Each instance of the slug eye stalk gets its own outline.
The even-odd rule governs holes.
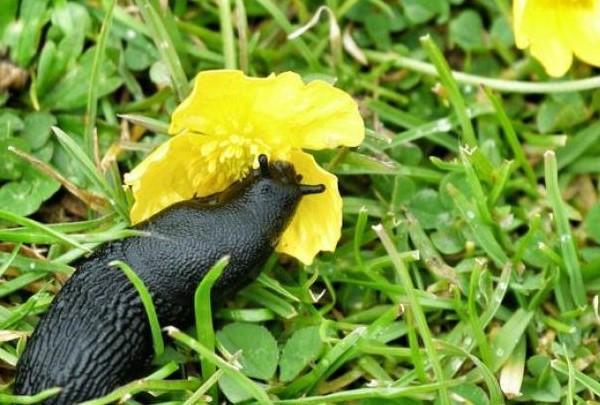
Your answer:
[[[325,191],[326,187],[322,184],[312,185],[301,184],[299,185],[302,195],[319,194]]]
[[[270,177],[270,171],[268,158],[265,154],[261,154],[258,156],[258,160],[260,168],[261,175],[266,178]]]

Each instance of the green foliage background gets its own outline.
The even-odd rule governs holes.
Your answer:
[[[311,267],[273,256],[265,265],[261,277],[214,313],[214,327],[207,321],[183,333],[168,329],[165,349],[145,382],[127,386],[90,404],[109,403],[131,393],[126,403],[199,403],[207,394],[234,402],[321,403],[475,403],[590,403],[600,397],[600,377],[598,295],[600,288],[600,123],[600,82],[593,68],[577,63],[561,81],[550,80],[537,62],[514,46],[511,28],[511,4],[506,0],[337,0],[133,1],[0,0],[0,236],[0,403],[33,403],[54,392],[28,399],[10,396],[14,367],[31,331],[72,269],[68,264],[102,242],[131,235],[126,219],[130,198],[122,189],[120,177],[165,139],[169,115],[186,94],[197,71],[237,67],[256,77],[293,69],[307,80],[321,79],[334,83],[356,97],[368,127],[365,143],[355,150],[316,152],[317,161],[339,176],[344,199],[344,235],[335,254],[322,254]],[[196,309],[203,319],[210,319],[209,282],[197,296]],[[321,5],[328,7],[317,22],[295,40],[286,37],[308,23]],[[97,162],[96,155],[116,158]]]

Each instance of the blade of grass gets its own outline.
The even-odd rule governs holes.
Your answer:
[[[442,85],[447,89],[450,102],[452,105],[462,129],[462,138],[466,145],[473,147],[477,147],[477,141],[471,121],[466,111],[466,105],[464,99],[461,94],[457,84],[443,55],[437,46],[433,41],[429,35],[420,38],[421,44],[437,71]]]
[[[258,323],[265,322],[271,320],[276,319],[276,314],[272,311],[266,308],[259,308],[255,309],[222,309],[217,312],[216,316],[220,319],[234,321],[253,323]]]
[[[206,399],[205,393],[212,389],[216,384],[221,376],[224,374],[224,370],[219,369],[208,378],[182,405],[194,405],[199,404],[205,402],[217,402],[217,398],[211,396]]]
[[[87,205],[94,210],[99,211],[103,209],[107,205],[106,200],[92,193],[82,189],[77,186],[72,182],[61,174],[49,164],[25,152],[11,146],[9,146],[8,150],[31,164],[42,173],[46,174],[62,184],[68,191]]]
[[[12,260],[10,266],[25,271],[61,272],[67,273],[72,272],[73,268],[60,262],[47,260],[35,259],[17,255]],[[0,261],[4,262],[10,259],[12,255],[4,252],[0,252]],[[4,285],[0,284],[0,290]]]
[[[502,392],[506,395],[508,399],[514,399],[521,395],[521,389],[524,375],[526,358],[526,341],[525,336],[523,336],[517,346],[513,351],[501,370],[499,379]]]
[[[236,28],[238,35],[239,62],[240,68],[244,73],[248,73],[249,65],[248,42],[248,25],[246,9],[243,0],[235,0],[235,14]]]
[[[240,295],[252,300],[261,305],[269,309],[285,319],[290,319],[296,316],[297,312],[293,305],[267,290],[255,284],[253,284],[241,291]]]
[[[149,130],[156,133],[163,134],[169,134],[169,123],[156,119],[135,114],[118,114],[118,118],[119,117]]]
[[[597,380],[587,375],[576,369],[573,369],[572,372],[573,376],[576,381],[584,386],[592,392],[597,396],[600,396],[600,381]],[[563,362],[559,360],[553,360],[551,364],[553,369],[568,377],[570,373],[569,366]]]
[[[275,404],[323,404],[339,402],[351,403],[358,400],[363,399],[383,398],[384,399],[407,398],[414,398],[421,394],[443,390],[464,384],[464,379],[446,380],[446,381],[420,385],[416,386],[391,387],[371,388],[363,388],[353,389],[326,395],[304,397],[286,400],[275,401]]]
[[[392,241],[382,225],[377,225],[372,228],[380,239],[392,261],[406,291],[410,306],[409,309],[412,313],[414,317],[432,368],[433,369],[436,381],[442,383],[446,380],[438,357],[433,344],[431,332],[428,326],[426,317],[417,299],[411,277],[406,266],[400,257]],[[451,401],[446,388],[440,388],[439,393],[439,398],[442,404],[450,405]]]
[[[21,243],[17,243],[8,257],[3,263],[0,267],[0,278],[2,278],[7,269],[10,267],[17,256],[22,246],[22,244]]]
[[[114,390],[103,397],[83,402],[79,405],[104,405],[118,402],[122,399],[135,395],[137,393],[147,391],[173,391],[195,389],[198,383],[194,381],[184,380],[175,380],[161,381],[169,376],[178,370],[178,365],[173,362],[169,362],[158,370],[144,378],[136,380]]]
[[[256,0],[256,2],[262,6],[272,17],[275,21],[286,34],[291,34],[294,30],[293,26],[290,23],[285,15],[280,9],[276,3],[271,0]],[[318,71],[321,69],[318,61],[311,50],[301,38],[297,38],[290,41],[291,43],[306,60],[312,70]]]
[[[212,319],[212,307],[211,294],[212,288],[229,262],[229,256],[225,256],[215,263],[199,284],[195,291],[194,300],[195,317],[197,340],[209,350],[214,353],[215,349],[215,336]],[[207,381],[216,372],[216,366],[202,357],[200,357],[203,381]],[[218,391],[215,385],[211,390],[211,395],[214,401],[218,402]]]
[[[494,224],[492,217],[487,204],[487,195],[484,190],[479,178],[473,166],[472,161],[475,151],[467,147],[461,147],[459,153],[459,157],[463,167],[466,179],[472,194],[470,199],[474,200],[476,206],[479,214],[484,223],[492,225]]]
[[[257,278],[257,281],[264,286],[276,292],[290,300],[294,302],[301,302],[301,300],[290,292],[285,288],[275,279],[262,272]]]
[[[272,402],[265,391],[255,383],[243,374],[235,367],[205,347],[197,341],[173,327],[167,327],[166,330],[169,335],[176,340],[195,351],[208,361],[212,362],[215,366],[219,367],[224,373],[237,382],[240,386],[254,397],[260,404],[271,404]]]
[[[364,206],[362,206],[359,211],[357,218],[354,232],[353,245],[353,253],[355,262],[358,267],[364,271],[364,262],[362,258],[361,250],[362,242],[364,237],[366,225],[368,220],[368,209]]]
[[[570,290],[574,304],[580,307],[585,307],[587,301],[585,291],[580,265],[577,254],[577,249],[571,232],[570,225],[566,208],[562,199],[558,182],[558,174],[556,157],[553,151],[548,151],[544,154],[545,170],[545,180],[548,198],[554,214],[555,225],[559,236],[561,250],[567,272],[569,279]]]
[[[425,370],[425,362],[423,354],[421,349],[420,349],[417,332],[418,328],[415,325],[415,321],[414,316],[411,311],[407,311],[405,315],[406,315],[406,321],[408,326],[407,330],[408,334],[408,339],[411,356],[411,362],[414,363],[414,369],[420,382],[424,384],[426,383],[428,379]]]
[[[0,393],[0,403],[9,404],[34,404],[39,403],[56,395],[61,392],[61,388],[56,387],[44,390],[40,392],[35,395],[27,396],[11,395]]]
[[[90,249],[82,245],[69,236],[68,236],[34,220],[0,209],[0,219],[26,227],[30,229],[52,237],[59,241],[71,246],[81,249],[88,252],[92,252]]]
[[[480,323],[480,318],[477,312],[477,303],[476,298],[478,290],[478,285],[483,267],[480,261],[476,261],[475,265],[473,268],[470,279],[467,304],[467,311],[471,327],[472,333],[479,349],[480,354],[484,362],[487,367],[493,367],[493,359],[492,354],[488,340],[485,334],[485,330]]]
[[[445,279],[457,286],[461,289],[461,285],[458,280],[455,270],[447,264],[437,250],[417,219],[409,210],[405,212],[406,221],[405,221],[410,239],[419,252],[420,257],[426,268],[438,277]]]
[[[128,264],[120,260],[116,260],[109,263],[110,266],[119,268],[127,277],[134,286],[138,293],[147,315],[151,332],[154,350],[156,358],[164,352],[164,344],[156,310],[153,303],[152,298],[143,281],[131,268]]]
[[[397,134],[392,140],[392,142],[384,146],[384,149],[390,149],[396,147],[401,144],[411,142],[423,138],[427,138],[433,141],[433,137],[440,133],[446,133],[455,129],[458,124],[458,120],[455,113],[446,117],[424,123]],[[488,104],[482,105],[477,104],[467,109],[468,118],[476,118],[480,116],[487,115],[493,112],[492,108]],[[458,145],[450,145],[452,146],[448,149],[453,152],[458,152]]]
[[[290,384],[282,391],[281,396],[296,398],[300,397],[302,393],[311,391],[317,384],[336,371],[359,352],[358,344],[363,338],[367,339],[374,336],[380,331],[382,327],[391,323],[399,316],[399,306],[394,306],[382,314],[378,319],[371,323],[368,327],[360,326],[356,328],[333,346],[311,371],[296,380]]]
[[[445,350],[449,352],[449,354],[461,356],[470,359],[477,368],[476,370],[480,373],[488,389],[490,396],[490,403],[496,405],[496,404],[500,405],[505,403],[501,389],[495,376],[491,369],[477,357],[471,354],[460,347],[441,340],[436,340],[435,343]]]
[[[522,337],[534,314],[534,312],[519,308],[503,326],[493,340],[491,345],[494,358],[492,370],[495,372],[507,361]]]
[[[498,242],[489,226],[479,217],[478,212],[466,198],[463,193],[451,184],[448,184],[448,192],[454,201],[461,215],[473,231],[473,236],[482,249],[492,258],[498,267],[504,267],[509,263],[509,259],[503,249]]]
[[[223,40],[223,53],[225,61],[225,69],[236,69],[237,67],[236,51],[235,46],[235,39],[233,29],[233,22],[231,16],[231,4],[230,0],[217,0],[219,11],[219,16],[221,33]]]
[[[97,112],[98,92],[101,69],[101,67],[104,62],[104,56],[106,48],[106,41],[113,17],[113,12],[116,1],[110,0],[108,5],[97,41],[90,75],[88,91],[86,113],[84,117],[84,141],[85,149],[89,157],[93,157],[93,134],[96,122]]]
[[[494,107],[499,122],[502,127],[509,145],[512,150],[515,159],[523,170],[533,190],[537,190],[537,178],[527,158],[513,126],[503,106],[502,99],[496,95],[488,87],[483,87],[484,91],[492,103]]]
[[[162,61],[168,69],[175,93],[179,101],[182,101],[187,95],[189,91],[188,86],[188,81],[178,54],[174,46],[173,41],[168,32],[161,17],[159,10],[156,10],[152,3],[148,0],[134,0],[139,9],[149,29],[151,36],[160,55]]]
[[[124,220],[129,221],[128,207],[119,204],[119,200],[115,199],[114,193],[107,181],[98,171],[92,161],[81,147],[67,134],[58,127],[53,126],[52,130],[61,144],[73,160],[74,159],[79,164],[82,174],[104,194],[104,197],[115,210]]]

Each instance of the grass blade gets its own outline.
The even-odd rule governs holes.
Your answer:
[[[221,369],[227,375],[233,379],[257,400],[262,404],[271,404],[272,402],[265,391],[243,374],[235,367],[224,360],[195,340],[173,327],[167,327],[166,330],[171,337],[195,351],[205,359]]]
[[[77,161],[82,171],[83,175],[103,193],[104,197],[120,216],[129,223],[128,207],[119,204],[119,199],[115,198],[114,193],[107,181],[98,171],[92,161],[80,146],[67,134],[58,127],[52,127],[52,130],[61,144],[72,158]]]
[[[574,304],[580,307],[584,307],[587,302],[585,290],[575,243],[571,232],[570,225],[566,208],[562,199],[558,182],[558,174],[556,157],[553,151],[547,151],[544,156],[545,168],[545,181],[549,202],[553,209],[555,224],[560,242],[561,251],[569,279],[570,290]]]
[[[223,52],[225,63],[225,69],[237,69],[237,64],[234,33],[233,30],[233,24],[231,16],[231,4],[230,0],[217,0],[219,11],[219,16],[223,46]]]
[[[0,403],[11,404],[34,404],[39,403],[56,395],[61,392],[61,388],[52,388],[42,391],[35,395],[29,396],[25,396],[11,395],[0,393]]]
[[[160,356],[164,351],[164,344],[156,310],[153,303],[152,298],[143,281],[131,268],[128,264],[120,260],[116,260],[109,263],[110,266],[117,267],[124,272],[129,280],[135,287],[146,312],[151,330],[154,351],[156,357]]]
[[[14,214],[11,212],[0,209],[0,219],[26,227],[31,230],[38,231],[55,239],[55,240],[91,253],[91,250],[85,246],[82,245],[70,237],[49,227],[34,220]]]
[[[431,61],[434,65],[438,73],[441,82],[448,92],[448,96],[457,116],[459,122],[462,128],[462,137],[465,144],[471,147],[477,146],[477,141],[471,121],[467,113],[465,101],[461,94],[457,84],[443,55],[437,46],[433,41],[429,35],[420,38],[422,45]]]
[[[212,311],[211,294],[212,288],[229,262],[229,256],[225,256],[215,263],[199,284],[195,292],[194,299],[195,318],[197,339],[202,344],[209,350],[214,353],[215,349],[215,336],[212,319]],[[205,382],[209,380],[216,370],[216,366],[201,356],[200,360],[202,371],[202,376]],[[211,395],[215,401],[218,401],[218,392],[215,385],[211,391]]]
[[[116,0],[110,0],[105,15],[100,32],[98,36],[89,82],[86,113],[84,119],[85,124],[84,135],[84,141],[85,149],[89,157],[93,156],[94,146],[93,135],[96,122],[98,95],[98,84],[100,77],[101,67],[104,61],[104,56],[106,48],[106,41],[111,24]]]
[[[160,15],[159,10],[156,10],[152,3],[148,0],[135,0],[136,3],[148,27],[149,31],[163,62],[168,69],[175,93],[180,101],[186,97],[189,91],[188,80],[185,73],[180,59],[169,34]]]
[[[374,231],[378,235],[390,257],[405,289],[409,302],[410,308],[415,320],[431,365],[433,369],[436,381],[443,383],[445,378],[437,353],[434,347],[431,332],[427,324],[427,320],[415,294],[413,283],[406,266],[400,257],[392,241],[381,224],[373,227]],[[451,401],[446,388],[440,388],[439,392],[441,403],[450,405]]]

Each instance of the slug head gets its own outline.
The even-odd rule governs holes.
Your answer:
[[[296,173],[294,166],[291,163],[283,161],[275,161],[269,162],[266,155],[258,156],[259,168],[251,174],[254,183],[251,188],[252,192],[252,198],[258,206],[283,213],[288,213],[290,220],[296,207],[303,196],[322,193],[326,187],[322,184],[313,185],[301,184],[302,176]]]
[[[296,173],[294,166],[288,162],[282,161],[269,161],[266,155],[260,155],[258,159],[259,167],[252,170],[244,179],[233,184],[224,191],[201,198],[196,197],[192,200],[195,205],[210,209],[215,209],[234,202],[243,212],[252,212],[252,217],[260,223],[262,237],[269,239],[273,244],[277,241],[291,220],[300,201],[304,196],[321,193],[325,190],[325,186],[321,184],[313,185],[301,184],[302,176]]]

